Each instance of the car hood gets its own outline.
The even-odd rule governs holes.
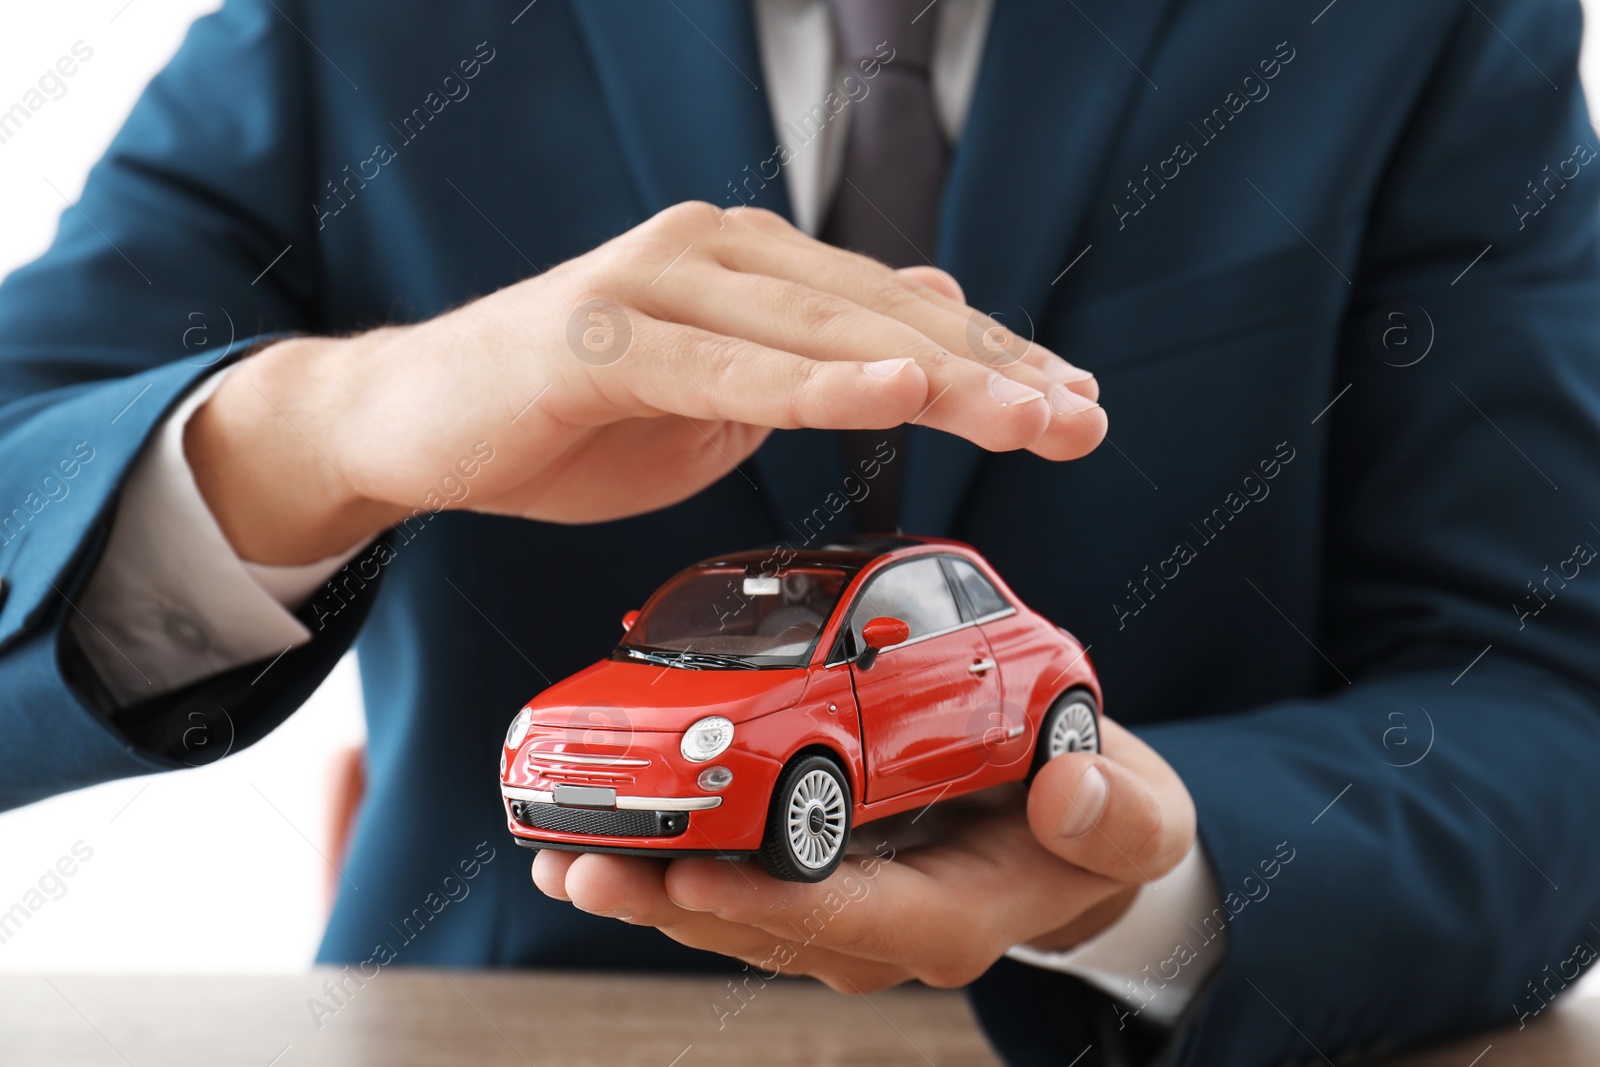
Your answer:
[[[692,670],[644,663],[606,660],[595,664],[549,687],[528,703],[533,724],[544,726],[656,731],[681,731],[703,716],[720,715],[738,723],[794,705],[807,688],[808,672],[805,668],[752,670],[734,669]]]

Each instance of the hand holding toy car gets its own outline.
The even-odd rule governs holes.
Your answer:
[[[939,987],[959,987],[977,978],[1013,944],[1028,943],[1043,949],[1066,949],[1094,935],[1124,913],[1142,883],[1161,877],[1179,863],[1194,842],[1193,802],[1175,772],[1153,750],[1109,719],[1102,719],[1103,756],[1074,752],[1049,761],[1026,792],[1017,784],[938,804],[919,820],[938,841],[913,847],[849,857],[841,869],[823,883],[799,884],[775,880],[750,866],[700,859],[661,861],[619,856],[540,851],[532,875],[541,890],[587,911],[657,928],[681,943],[738,958],[769,976],[778,964],[785,975],[812,975],[840,993],[869,993],[913,979]],[[819,907],[829,920],[818,928],[815,918]]]
[[[676,939],[772,968],[775,936],[785,972],[813,974],[839,989],[864,991],[915,977],[939,986],[964,984],[1015,943],[1070,947],[1117,918],[1141,883],[1171,871],[1194,843],[1193,805],[1174,771],[1140,741],[1098,716],[1099,685],[1079,643],[1020,602],[969,546],[935,539],[861,537],[816,550],[771,549],[719,557],[684,571],[623,620],[627,635],[611,657],[544,691],[519,713],[508,732],[500,770],[509,826],[519,843],[540,848],[533,875],[541,890],[591,911],[658,926]],[[815,930],[814,909],[843,892],[851,903]],[[720,861],[754,857],[770,877]],[[909,821],[927,843],[907,849],[901,840]],[[1030,794],[1015,785],[1036,773]]]

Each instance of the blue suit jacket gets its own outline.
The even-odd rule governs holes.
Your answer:
[[[943,206],[940,259],[980,305],[1100,375],[1113,438],[1085,461],[1057,465],[919,430],[910,454],[905,529],[964,538],[982,549],[1023,597],[1091,643],[1113,713],[1162,751],[1192,789],[1226,913],[1195,925],[1195,945],[1226,925],[1228,956],[1168,1052],[1178,1061],[1249,1066],[1509,1021],[1594,930],[1600,859],[1589,843],[1600,796],[1600,569],[1588,564],[1600,539],[1600,289],[1594,144],[1576,74],[1580,19],[1576,0],[1487,0],[1425,4],[1245,0],[1000,2]],[[396,557],[376,581],[344,583],[342,612],[253,686],[260,664],[109,718],[63,623],[101,548],[124,475],[166,410],[253,334],[342,331],[425,318],[583,252],[675,201],[746,199],[787,212],[750,13],[741,0],[329,3],[233,0],[202,22],[133,112],[46,256],[0,286],[0,802],[13,806],[90,783],[176,767],[192,701],[220,703],[245,745],[290,714],[353,641],[360,648],[370,730],[370,785],[322,959],[365,962],[386,944],[398,963],[672,968],[722,965],[653,933],[586,916],[535,893],[504,832],[494,761],[506,720],[532,692],[604,654],[620,616],[684,563],[730,548],[851,528],[828,504],[842,474],[827,434],[779,433],[741,468],[679,507],[583,529],[448,512],[393,537]],[[1001,963],[974,990],[990,1034],[1014,1062],[1060,1062],[1087,1036],[1104,1062],[1118,1062],[1117,1015],[1070,980]],[[468,898],[408,923],[483,842],[495,850]],[[1146,982],[1184,966],[1178,945]]]

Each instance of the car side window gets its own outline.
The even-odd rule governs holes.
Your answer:
[[[861,628],[870,619],[882,616],[898,618],[907,623],[912,639],[961,624],[960,612],[938,559],[930,556],[916,559],[890,567],[872,579],[853,609],[850,625],[856,648],[862,648]]]
[[[973,611],[975,617],[979,618],[1005,610],[1010,606],[987,578],[968,561],[951,557],[948,562]]]

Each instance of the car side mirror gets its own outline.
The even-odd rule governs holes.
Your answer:
[[[628,610],[622,617],[621,621],[622,627],[625,633],[630,631],[638,619],[640,614],[639,610]]]
[[[900,619],[885,616],[872,618],[862,626],[862,639],[866,647],[856,661],[856,666],[862,670],[871,669],[879,653],[883,649],[897,645],[909,639],[910,631],[908,624]]]

